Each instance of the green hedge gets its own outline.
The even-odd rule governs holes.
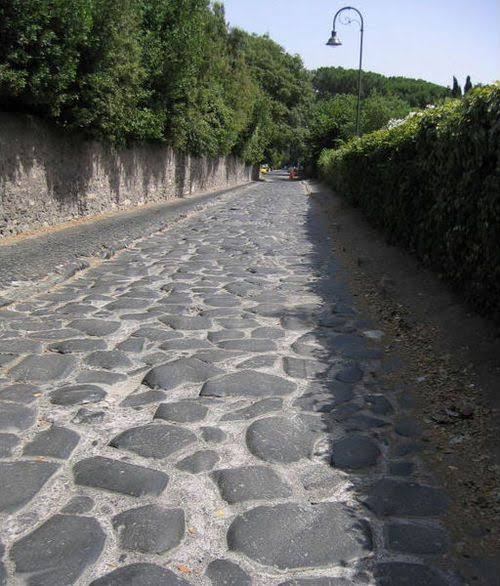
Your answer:
[[[444,105],[414,114],[398,126],[374,132],[353,140],[337,150],[324,150],[320,158],[319,165],[321,175],[334,190],[362,209],[371,223],[385,232],[390,243],[407,247],[464,293],[479,311],[500,320],[500,83],[475,89],[462,100],[451,100]]]

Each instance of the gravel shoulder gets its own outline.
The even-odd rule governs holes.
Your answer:
[[[307,185],[310,196],[328,218],[333,244],[331,252],[341,263],[341,277],[348,285],[359,306],[371,316],[386,333],[385,350],[393,358],[395,369],[387,374],[395,386],[405,385],[414,401],[414,414],[423,426],[426,459],[454,501],[446,521],[456,540],[456,550],[462,571],[472,584],[494,584],[498,578],[498,554],[500,542],[500,494],[499,490],[500,454],[499,434],[500,380],[500,334],[498,326],[477,315],[436,276],[405,251],[387,244],[382,235],[370,227],[360,212],[318,183],[312,182]]]

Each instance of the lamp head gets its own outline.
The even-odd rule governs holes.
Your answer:
[[[333,30],[330,38],[326,44],[329,46],[333,46],[334,47],[343,45],[336,31],[334,30]]]

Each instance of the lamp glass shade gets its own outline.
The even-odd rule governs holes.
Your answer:
[[[328,46],[338,46],[342,45],[342,43],[336,31],[332,31],[332,34],[330,38],[327,43]]]

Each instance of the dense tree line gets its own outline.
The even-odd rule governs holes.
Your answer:
[[[241,30],[228,28],[222,4],[208,0],[3,0],[0,4],[0,108],[36,114],[52,120],[63,127],[120,145],[143,140],[165,142],[181,152],[211,156],[235,154],[252,163],[266,161],[275,166],[283,162],[315,160],[322,150],[349,139],[354,133],[357,71],[338,68],[324,68],[309,73],[298,56],[291,55],[267,36],[251,35]],[[449,94],[448,89],[423,81],[364,72],[363,79],[362,131],[367,132],[383,127],[391,118],[404,117],[411,109],[441,100]]]
[[[375,92],[380,95],[395,96],[405,101],[413,108],[422,108],[429,104],[434,104],[450,96],[450,90],[442,86],[422,80],[396,76],[388,77],[374,72],[364,71],[362,78],[362,98],[365,99]],[[313,72],[313,86],[318,96],[322,99],[327,99],[339,94],[358,94],[358,70],[339,67],[323,67]]]
[[[288,54],[269,38],[254,36],[238,30],[228,30],[222,5],[204,0],[3,0],[0,6],[0,105],[2,109],[30,112],[52,119],[63,127],[85,131],[89,135],[121,145],[136,140],[164,141],[181,151],[212,156],[235,153],[252,162],[293,156],[302,143],[307,109],[313,95],[308,76],[299,58]]]

